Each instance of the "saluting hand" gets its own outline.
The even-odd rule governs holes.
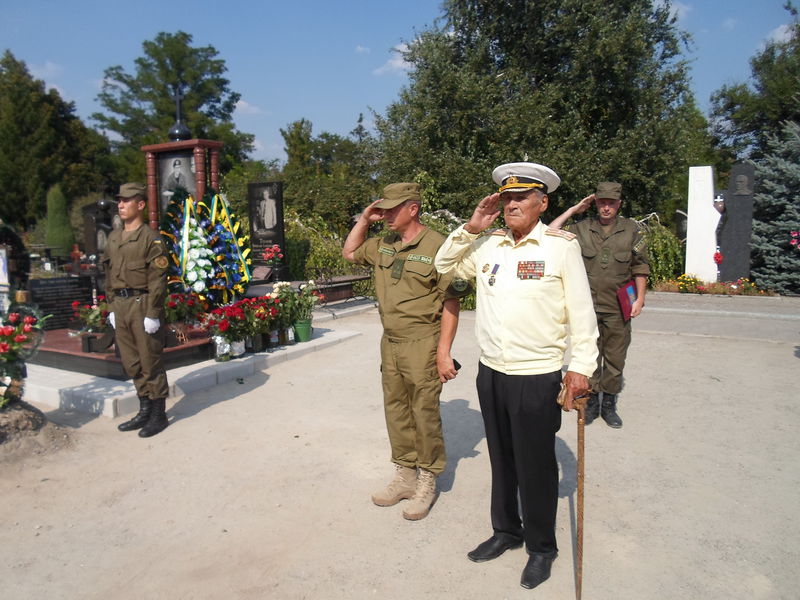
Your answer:
[[[585,212],[592,204],[596,198],[595,194],[592,194],[582,199],[578,204],[573,207],[574,214],[580,214]]]
[[[500,193],[495,193],[485,197],[479,202],[465,228],[469,233],[476,234],[490,227],[500,213],[499,205]]]
[[[382,209],[376,207],[376,205],[383,199],[379,199],[372,202],[363,212],[362,217],[366,219],[370,224],[383,220],[386,212]]]

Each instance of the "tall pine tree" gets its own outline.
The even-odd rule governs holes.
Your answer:
[[[751,252],[752,261],[751,272],[756,283],[763,288],[770,288],[780,293],[800,294],[800,246],[791,244],[792,239],[799,239],[791,233],[800,231],[800,124],[788,121],[784,126],[781,135],[768,138],[765,157],[756,162],[756,180],[758,187],[754,199],[754,213]]]

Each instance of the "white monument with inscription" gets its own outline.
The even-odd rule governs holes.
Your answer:
[[[714,206],[714,182],[713,169],[710,165],[699,167],[690,167],[689,173],[686,250],[686,261],[685,272],[703,281],[710,282],[717,282],[717,265],[714,260],[714,255],[717,249],[717,242],[716,231],[720,218],[720,214]]]

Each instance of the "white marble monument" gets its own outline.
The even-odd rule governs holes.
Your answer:
[[[714,208],[714,182],[713,169],[712,166],[690,167],[689,174],[685,273],[706,282],[717,282],[717,265],[714,261],[714,254],[717,249],[717,241],[716,232],[720,217],[720,213]]]

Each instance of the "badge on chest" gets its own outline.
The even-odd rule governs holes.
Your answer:
[[[519,261],[517,269],[517,278],[524,280],[536,280],[541,279],[544,275],[545,265],[545,261]]]

